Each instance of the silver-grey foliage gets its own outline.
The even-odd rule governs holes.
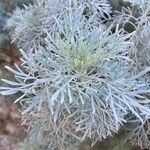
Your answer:
[[[117,16],[115,21],[123,26],[123,27],[129,25],[129,28],[136,31],[134,32],[136,33],[133,39],[134,43],[136,47],[136,50],[131,52],[132,58],[134,54],[134,59],[135,59],[139,66],[149,66],[150,64],[150,42],[149,44],[150,36],[150,15],[149,17],[150,11],[150,2],[148,1],[143,1],[143,5],[139,5],[142,7],[138,7],[133,5],[132,9],[130,8],[124,8],[119,16]]]
[[[22,95],[14,102],[20,102],[24,109],[22,113],[25,119],[29,121],[30,132],[29,135],[31,139],[41,144],[49,145],[49,149],[63,148],[63,146],[77,144],[90,138],[93,145],[97,141],[118,132],[121,126],[128,121],[128,115],[132,114],[141,124],[145,124],[145,118],[150,117],[150,102],[147,94],[150,93],[149,86],[150,82],[147,73],[150,72],[150,68],[146,66],[143,71],[139,72],[138,67],[135,60],[130,57],[132,52],[135,52],[138,47],[136,37],[138,37],[143,26],[139,24],[135,31],[131,33],[125,32],[123,28],[120,28],[120,24],[104,25],[104,20],[110,17],[111,8],[105,0],[80,0],[70,1],[58,0],[54,1],[47,0],[45,1],[37,1],[36,5],[25,6],[24,10],[17,9],[14,16],[16,20],[14,33],[13,37],[24,50],[21,50],[22,58],[22,69],[16,65],[15,69],[6,66],[7,69],[15,74],[16,81],[12,81],[1,79],[10,86],[0,88],[0,94],[5,95],[15,94],[21,91]],[[122,18],[127,18],[124,14]],[[29,48],[28,52],[24,48]]]
[[[150,10],[150,1],[148,0],[144,0],[138,1],[130,0],[131,3],[132,1],[132,9],[128,8],[123,10],[122,14],[117,17],[117,22],[123,23],[123,27],[124,26],[127,24],[133,27],[134,27],[135,33],[135,35],[133,39],[136,48],[135,50],[131,52],[130,57],[131,57],[136,61],[137,65],[137,70],[141,70],[146,67],[150,65],[150,16],[149,18]],[[150,148],[150,144],[149,141],[150,141],[149,137],[150,133],[149,124],[149,117],[145,117],[144,122],[142,123],[135,119],[131,120],[131,126],[133,126],[133,127],[130,133],[129,138],[134,144],[138,144],[139,145],[143,148]],[[149,103],[150,99],[149,100],[150,95],[148,94],[150,91],[150,79],[149,75],[147,75],[140,81],[143,85],[141,91],[145,91],[146,92],[145,95],[147,95],[148,101]],[[147,92],[144,90],[148,90]]]
[[[18,46],[21,48],[29,49],[32,47],[36,47],[43,44],[43,37],[45,37],[45,32],[42,30],[45,29],[49,32],[57,32],[58,26],[56,21],[55,18],[63,20],[64,16],[69,11],[69,7],[72,7],[72,11],[78,8],[82,8],[82,15],[83,15],[87,18],[91,17],[90,19],[92,20],[93,24],[98,25],[101,21],[102,16],[104,20],[108,17],[110,18],[111,8],[109,4],[108,4],[106,0],[73,0],[75,1],[67,0],[39,0],[41,1],[35,0],[35,5],[30,5],[28,6],[24,5],[24,9],[20,8],[17,8],[13,15],[9,20],[7,26],[13,28],[14,28],[14,30],[12,34],[12,37],[13,41],[17,42]]]
[[[145,148],[150,149],[150,136],[149,138],[150,134],[150,118],[148,117],[146,118],[145,119],[144,123],[139,122],[139,120],[133,120],[131,121],[132,127],[132,129],[130,133],[129,138],[133,143],[134,144],[136,144],[140,146],[140,147],[144,147]]]

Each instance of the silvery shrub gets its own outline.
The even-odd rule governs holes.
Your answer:
[[[150,34],[149,21],[150,5],[147,0],[140,2],[129,0],[130,4],[128,8],[123,8],[121,12],[114,13],[109,2],[105,0],[42,0],[35,1],[34,5],[25,5],[24,9],[18,7],[8,22],[8,26],[14,29],[12,32],[12,40],[17,43],[20,49],[22,65],[20,66],[15,65],[15,68],[6,67],[10,72],[14,73],[16,80],[12,81],[6,79],[2,79],[8,86],[0,88],[0,93],[3,95],[21,94],[15,102],[22,104],[22,113],[24,120],[29,126],[28,137],[42,145],[47,145],[49,149],[63,149],[67,146],[71,145],[76,145],[89,139],[92,141],[92,145],[118,132],[125,123],[131,124],[136,127],[131,132],[129,138],[143,147],[150,147],[149,138],[148,140],[149,132],[150,104],[149,96],[150,90],[150,79],[148,74],[150,71],[149,62],[150,42],[149,44]],[[128,32],[125,28],[127,24],[135,28],[132,32]],[[138,9],[138,13],[134,14],[134,8]]]

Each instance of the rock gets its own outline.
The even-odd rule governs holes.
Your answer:
[[[5,132],[10,135],[14,134],[16,131],[17,130],[15,125],[12,123],[8,123],[5,128]]]
[[[5,101],[1,100],[0,101],[0,120],[6,120],[9,114],[9,107]]]
[[[23,139],[26,134],[26,128],[23,126],[21,126],[21,115],[18,110],[16,105],[10,102],[8,98],[1,96],[0,97],[0,134],[2,134],[11,135],[19,137],[20,140]]]
[[[11,111],[9,116],[12,121],[16,121],[17,122],[21,120],[21,115],[16,111]]]
[[[0,135],[0,150],[20,150],[17,148],[17,144],[9,137],[4,135]]]

